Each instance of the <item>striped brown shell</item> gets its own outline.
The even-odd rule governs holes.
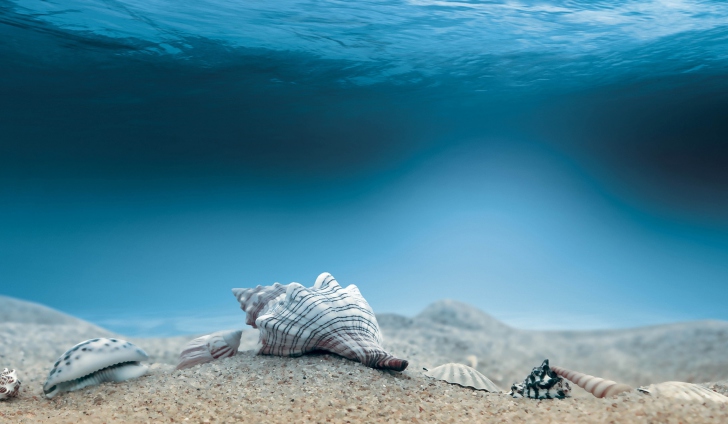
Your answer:
[[[574,371],[569,370],[555,366],[551,366],[551,370],[560,376],[568,380],[589,392],[598,398],[609,397],[614,396],[620,393],[633,390],[633,388],[627,385]]]

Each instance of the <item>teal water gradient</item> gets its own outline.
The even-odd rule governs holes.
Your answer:
[[[45,2],[0,0],[0,249],[0,293],[43,303],[130,335],[197,333],[243,325],[244,318],[229,288],[296,281],[309,286],[320,272],[331,272],[343,285],[355,283],[376,311],[414,315],[432,302],[446,297],[467,302],[514,326],[538,329],[583,329],[625,327],[697,319],[728,319],[728,83],[728,6],[718,1],[554,1],[528,5],[510,1],[250,2]]]

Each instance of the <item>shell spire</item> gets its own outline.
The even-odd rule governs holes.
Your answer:
[[[237,354],[242,334],[242,330],[226,330],[217,332],[191,340],[185,347],[180,354],[178,364],[176,367],[177,370],[191,367],[195,365],[210,362],[217,359],[231,357]]]
[[[232,289],[233,294],[239,301],[242,309],[246,314],[246,324],[250,325],[254,328],[258,328],[255,323],[259,316],[265,314],[271,305],[277,301],[282,299],[286,292],[288,285],[282,285],[274,282],[273,286],[263,286],[259,285],[255,288],[248,289],[242,288],[236,288]]]
[[[560,376],[568,380],[589,392],[598,398],[610,397],[625,392],[633,390],[631,386],[589,375],[555,366],[551,366],[551,370]]]
[[[381,331],[372,310],[355,285],[342,288],[330,273],[321,273],[312,288],[307,288],[295,282],[284,286],[277,283],[268,287],[259,286],[253,289],[233,289],[233,293],[240,302],[247,315],[246,322],[260,330],[260,347],[258,354],[284,356],[298,356],[317,350],[325,350],[362,363],[368,367],[401,371],[407,367],[408,362],[390,355],[382,347]]]

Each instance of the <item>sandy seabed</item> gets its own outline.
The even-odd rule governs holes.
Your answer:
[[[147,423],[170,422],[210,423],[385,423],[389,422],[496,423],[728,423],[728,404],[679,401],[629,392],[610,399],[597,399],[577,388],[572,399],[554,400],[514,399],[505,394],[477,391],[424,377],[421,369],[447,362],[463,362],[467,353],[480,357],[478,369],[505,389],[514,381],[521,380],[552,351],[538,345],[539,333],[497,327],[493,319],[464,305],[446,301],[412,319],[388,315],[380,319],[386,340],[384,347],[396,356],[410,360],[410,367],[402,373],[372,369],[332,354],[317,354],[294,358],[255,355],[256,330],[246,330],[237,356],[179,371],[173,370],[179,350],[192,336],[152,339],[128,339],[147,351],[151,365],[147,376],[121,383],[107,383],[46,399],[41,388],[55,359],[69,347],[87,338],[116,336],[106,330],[49,309],[0,296],[0,367],[16,368],[23,383],[19,397],[0,403],[0,423]],[[685,344],[684,337],[692,337],[695,369],[685,371],[697,376],[714,375],[719,382],[705,385],[728,395],[725,362],[721,362],[728,344],[728,323],[697,326],[705,331],[652,327],[652,333],[683,331],[671,338]],[[597,370],[604,361],[599,353],[589,352],[593,366],[575,360],[584,356],[578,341],[566,345],[560,337],[581,339],[600,338],[619,345],[634,337],[644,343],[642,332],[628,337],[612,332],[580,336],[576,333],[547,333],[546,340],[558,340],[566,352],[559,364],[572,362]],[[515,347],[499,371],[497,358],[489,358],[482,344],[493,348],[493,344],[506,338],[513,343],[531,343],[535,350],[532,357],[521,358]],[[642,384],[641,379],[658,375],[642,370],[631,373],[619,370],[628,384]],[[668,376],[681,374],[665,365],[686,363],[681,357],[671,361],[669,350],[657,369]],[[698,353],[707,334],[708,349]],[[15,308],[26,312],[13,315],[7,313]],[[461,320],[477,326],[466,329]],[[500,331],[510,331],[511,339],[502,335]],[[684,352],[678,345],[675,352]],[[444,334],[450,342],[443,343]]]

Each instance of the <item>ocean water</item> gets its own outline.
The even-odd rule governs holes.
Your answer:
[[[320,272],[329,271],[343,284],[356,284],[376,311],[413,315],[440,298],[467,301],[511,325],[536,329],[627,327],[697,319],[728,319],[728,61],[728,3],[716,0],[518,1],[272,1],[0,0],[0,293],[40,302],[129,335],[160,335],[203,332],[242,325],[244,318],[229,288],[296,281],[309,286]]]

